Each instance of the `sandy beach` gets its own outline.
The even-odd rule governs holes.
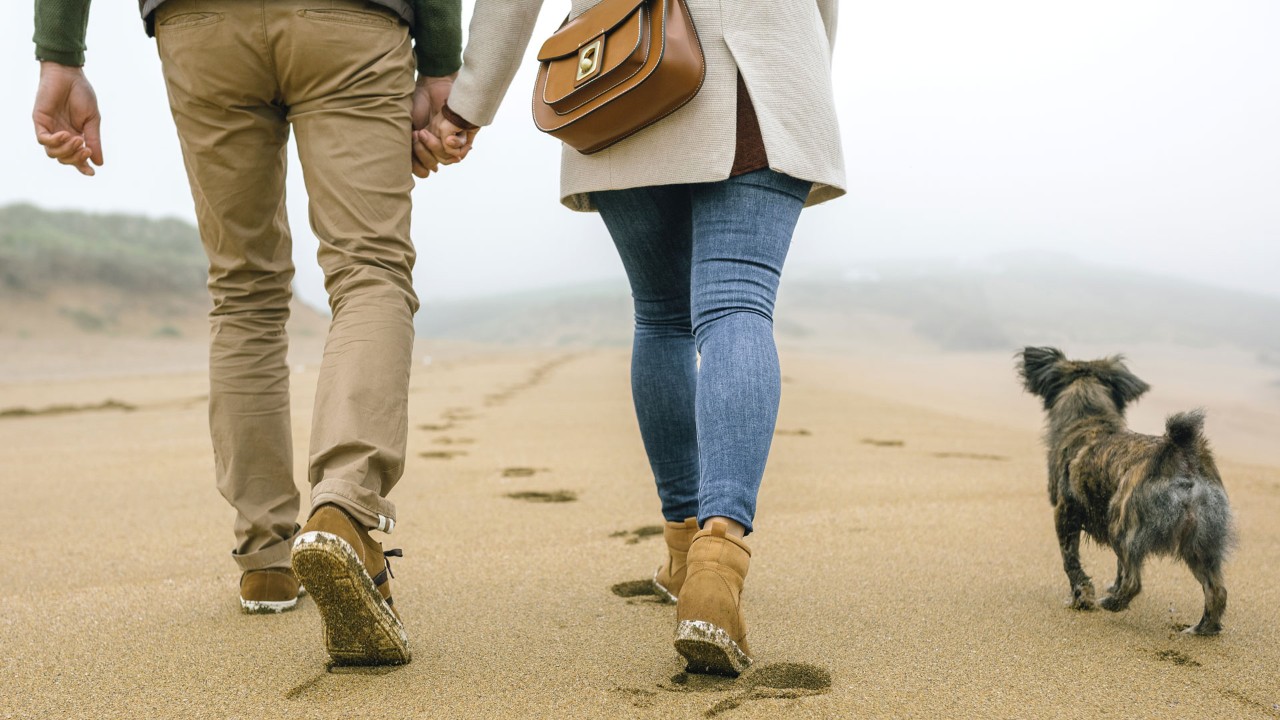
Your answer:
[[[1133,415],[1137,429],[1156,431],[1167,403],[1209,405],[1209,427],[1237,517],[1242,542],[1227,569],[1230,603],[1222,636],[1204,640],[1177,632],[1199,618],[1202,595],[1186,568],[1163,559],[1149,564],[1142,595],[1123,614],[1071,612],[1047,501],[1038,402],[1018,390],[1007,355],[909,361],[793,350],[784,352],[784,400],[752,544],[755,553],[745,596],[756,665],[738,680],[685,675],[670,642],[675,612],[645,587],[662,553],[657,502],[630,405],[626,350],[527,350],[424,345],[412,381],[408,468],[393,495],[401,520],[386,544],[406,551],[395,565],[395,595],[416,655],[411,665],[391,669],[327,671],[318,615],[310,599],[280,617],[241,615],[236,598],[238,573],[230,558],[232,513],[213,487],[204,373],[28,379],[0,384],[0,547],[0,718],[525,718],[1006,718],[1280,718],[1280,524],[1280,456],[1272,442],[1279,410],[1244,391],[1221,400],[1196,396],[1195,386],[1155,389]],[[297,478],[303,478],[316,368],[300,363],[292,379]],[[1089,545],[1084,564],[1101,588],[1115,569],[1110,551]]]

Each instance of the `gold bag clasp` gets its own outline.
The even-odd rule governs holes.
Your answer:
[[[603,63],[603,54],[604,38],[600,37],[578,50],[578,66],[576,78],[576,83],[580,83],[592,77],[598,73]]]

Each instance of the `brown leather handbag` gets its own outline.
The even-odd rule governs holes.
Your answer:
[[[684,0],[604,0],[576,18],[569,20],[543,44],[538,54],[540,64],[533,97],[533,113],[536,126],[586,155],[600,151],[636,133],[679,109],[697,94],[705,76],[705,60],[695,27]]]

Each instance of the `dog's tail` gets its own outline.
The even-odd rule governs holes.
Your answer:
[[[1166,436],[1173,445],[1182,449],[1193,450],[1202,440],[1202,435],[1205,416],[1204,409],[1198,409],[1187,412],[1177,413],[1169,416],[1166,421]]]

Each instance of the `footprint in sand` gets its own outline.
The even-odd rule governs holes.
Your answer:
[[[435,444],[448,445],[467,445],[474,444],[475,440],[471,438],[438,437],[433,441]]]
[[[1157,652],[1154,654],[1158,659],[1170,662],[1176,665],[1188,667],[1201,667],[1201,663],[1181,652],[1177,650],[1170,649]]]
[[[474,419],[478,416],[470,408],[462,407],[447,408],[442,414],[442,418],[450,422],[450,425],[460,421],[465,421]]]
[[[519,467],[509,467],[502,470],[502,477],[512,478],[517,477],[530,477],[541,472],[549,472],[549,469],[545,468]]]
[[[628,531],[624,530],[611,533],[608,537],[621,538],[626,538],[626,544],[638,544],[642,539],[650,537],[659,536],[663,534],[663,527],[659,525],[650,525],[641,527]]]
[[[731,693],[710,705],[704,712],[704,717],[711,718],[750,702],[760,700],[790,700],[828,693],[832,684],[831,674],[825,668],[805,663],[772,663],[752,667],[739,678],[732,678],[683,672],[675,674],[669,681],[657,684],[660,690],[679,693]],[[654,702],[653,691],[631,688],[615,688],[615,692],[629,697],[634,707],[646,707]]]
[[[426,459],[449,460],[459,456],[464,456],[468,453],[461,451],[446,450],[448,451],[430,451],[419,453],[419,456]]]
[[[656,587],[651,579],[638,580],[622,582],[611,586],[610,590],[614,595],[627,599],[628,604],[671,604],[670,598]]]
[[[97,404],[81,405],[55,405],[37,409],[22,407],[15,407],[0,410],[0,418],[19,418],[70,414],[114,410],[129,412],[137,410],[137,406],[112,399]]]
[[[576,492],[565,490],[546,492],[538,491],[526,491],[507,493],[505,496],[512,499],[521,500],[534,503],[564,503],[576,501],[578,498]]]
[[[946,459],[966,459],[990,461],[1006,461],[1010,459],[1005,456],[990,454],[963,452],[935,452],[931,454],[935,457]]]
[[[902,447],[905,445],[905,441],[898,439],[884,439],[864,438],[860,441],[864,444],[880,447]]]

